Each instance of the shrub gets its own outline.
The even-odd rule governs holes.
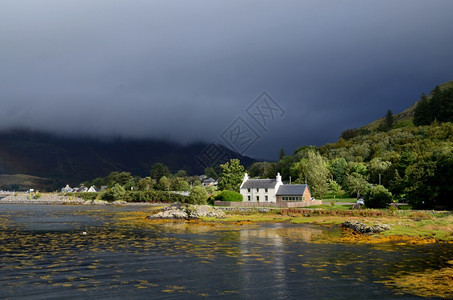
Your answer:
[[[126,192],[124,188],[120,185],[117,182],[112,188],[103,195],[103,199],[106,200],[118,200],[123,199],[126,194]]]
[[[150,190],[145,191],[130,191],[126,193],[123,200],[130,202],[138,202],[161,203],[169,203],[178,202],[183,203],[187,201],[187,196],[182,195],[175,193],[164,191]]]
[[[34,199],[40,199],[42,195],[38,192],[34,195]]]
[[[205,205],[207,202],[208,195],[204,187],[200,186],[194,186],[191,191],[189,196],[187,200],[189,204]]]
[[[243,198],[241,194],[240,193],[228,190],[225,190],[215,196],[215,200],[223,201],[238,202],[242,202],[243,200]]]
[[[392,195],[384,186],[378,185],[377,186],[373,186],[366,192],[364,200],[365,204],[368,208],[386,208],[392,201]]]

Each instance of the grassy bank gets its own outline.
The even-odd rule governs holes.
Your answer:
[[[391,230],[386,231],[376,235],[351,235],[355,238],[350,237],[349,241],[368,242],[375,242],[381,239],[384,241],[395,240],[397,236],[402,240],[407,240],[408,237],[415,240],[436,241],[444,241],[453,242],[453,215],[449,212],[422,211],[400,210],[346,210],[341,207],[338,210],[334,207],[329,209],[289,209],[273,210],[263,213],[256,210],[245,212],[228,212],[226,218],[221,220],[217,220],[210,218],[205,218],[204,221],[228,222],[287,222],[298,224],[309,223],[323,225],[339,225],[348,220],[354,220],[370,226],[378,224],[386,224],[391,225]]]

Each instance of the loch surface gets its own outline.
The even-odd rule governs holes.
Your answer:
[[[165,222],[141,226],[131,226],[119,220],[132,211],[147,210],[139,207],[23,205],[2,204],[0,208],[0,298],[15,299],[190,299],[206,298],[243,299],[418,299],[416,296],[393,289],[381,283],[395,274],[441,268],[453,254],[452,244],[433,244],[413,246],[403,246],[394,244],[370,245],[323,242],[330,237],[341,234],[341,229],[313,225],[277,224],[247,224],[243,225],[212,223]]]

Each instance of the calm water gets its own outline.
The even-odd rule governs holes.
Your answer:
[[[0,205],[0,298],[41,299],[96,299],[115,298],[188,299],[195,298],[260,299],[417,299],[413,295],[400,293],[379,282],[398,272],[423,270],[427,268],[439,268],[453,256],[452,245],[402,246],[390,245],[380,246],[319,243],[327,236],[339,234],[339,228],[327,228],[311,225],[272,224],[250,225],[191,224],[182,222],[161,223],[144,227],[132,226],[120,220],[137,208],[67,206],[48,206]]]

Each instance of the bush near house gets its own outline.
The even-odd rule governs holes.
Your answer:
[[[188,196],[187,201],[189,204],[204,205],[207,203],[208,194],[203,186],[194,186],[191,190],[189,197]]]
[[[124,200],[126,194],[126,190],[119,184],[117,182],[114,186],[105,193],[103,194],[102,199],[105,200]]]
[[[233,191],[227,190],[225,190],[223,191],[214,197],[215,200],[224,201],[238,202],[242,202],[243,200],[243,198],[241,194]]]
[[[386,208],[391,203],[393,198],[392,193],[387,190],[384,186],[380,185],[375,185],[377,186],[373,186],[365,193],[364,200],[365,205],[369,208]]]

